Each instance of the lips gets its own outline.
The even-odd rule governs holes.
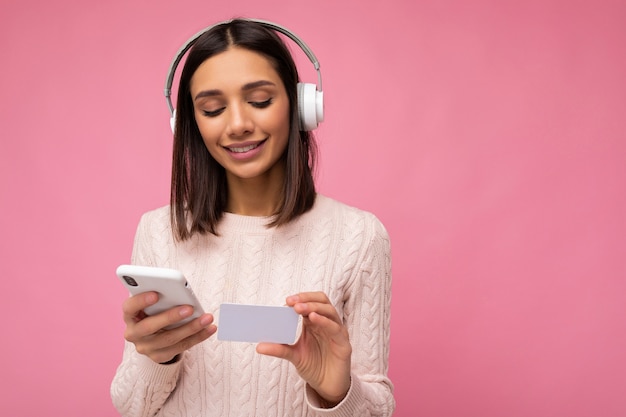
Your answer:
[[[234,145],[228,146],[224,146],[224,149],[225,148],[231,152],[236,153],[243,153],[248,152],[258,147],[263,144],[266,140],[263,140],[259,142],[249,143],[245,143]]]
[[[231,152],[238,153],[242,153],[247,152],[253,149],[254,149],[260,145],[260,142],[259,144],[247,145],[249,146],[241,147],[228,147],[228,148]]]
[[[238,159],[246,159],[254,157],[260,150],[261,146],[268,140],[266,139],[260,141],[251,141],[234,144],[227,146],[222,147],[227,150],[233,158]]]

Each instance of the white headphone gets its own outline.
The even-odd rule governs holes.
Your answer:
[[[304,52],[312,63],[317,73],[318,80],[317,84],[305,83],[297,83],[298,110],[300,125],[300,129],[308,131],[313,130],[324,120],[324,113],[323,96],[321,75],[319,62],[310,48],[296,35],[287,29],[277,24],[271,22],[255,19],[245,19],[245,20],[258,23],[265,27],[279,32],[285,35],[295,42]],[[176,109],[174,109],[171,99],[171,89],[176,69],[183,56],[191,47],[201,35],[215,27],[230,21],[225,21],[210,26],[199,32],[189,39],[180,49],[170,65],[166,82],[164,92],[171,117],[169,121],[173,132],[175,128],[176,118]]]

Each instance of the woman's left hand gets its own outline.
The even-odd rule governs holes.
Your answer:
[[[323,406],[331,407],[339,403],[346,395],[350,387],[351,356],[352,350],[347,329],[343,324],[336,310],[324,292],[306,292],[287,297],[287,305],[293,307],[295,311],[303,317],[302,330],[301,336],[294,345],[289,345],[266,343],[259,343],[256,349],[258,353],[281,358],[290,361],[295,367],[298,373],[318,394],[324,401]]]

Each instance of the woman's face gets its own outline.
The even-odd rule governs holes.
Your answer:
[[[196,122],[207,149],[217,162],[226,169],[227,175],[243,179],[266,177],[273,178],[272,172],[285,169],[278,162],[286,149],[289,132],[289,100],[282,81],[269,60],[262,55],[243,48],[232,47],[227,50],[208,59],[199,66],[191,79],[190,88]]]

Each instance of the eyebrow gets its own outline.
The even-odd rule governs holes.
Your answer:
[[[263,86],[275,86],[276,84],[270,81],[266,80],[260,80],[244,84],[240,90],[245,91],[251,90]],[[218,89],[213,89],[209,90],[204,90],[200,92],[195,96],[194,100],[197,100],[201,98],[208,97],[217,96],[222,94],[222,91]]]

